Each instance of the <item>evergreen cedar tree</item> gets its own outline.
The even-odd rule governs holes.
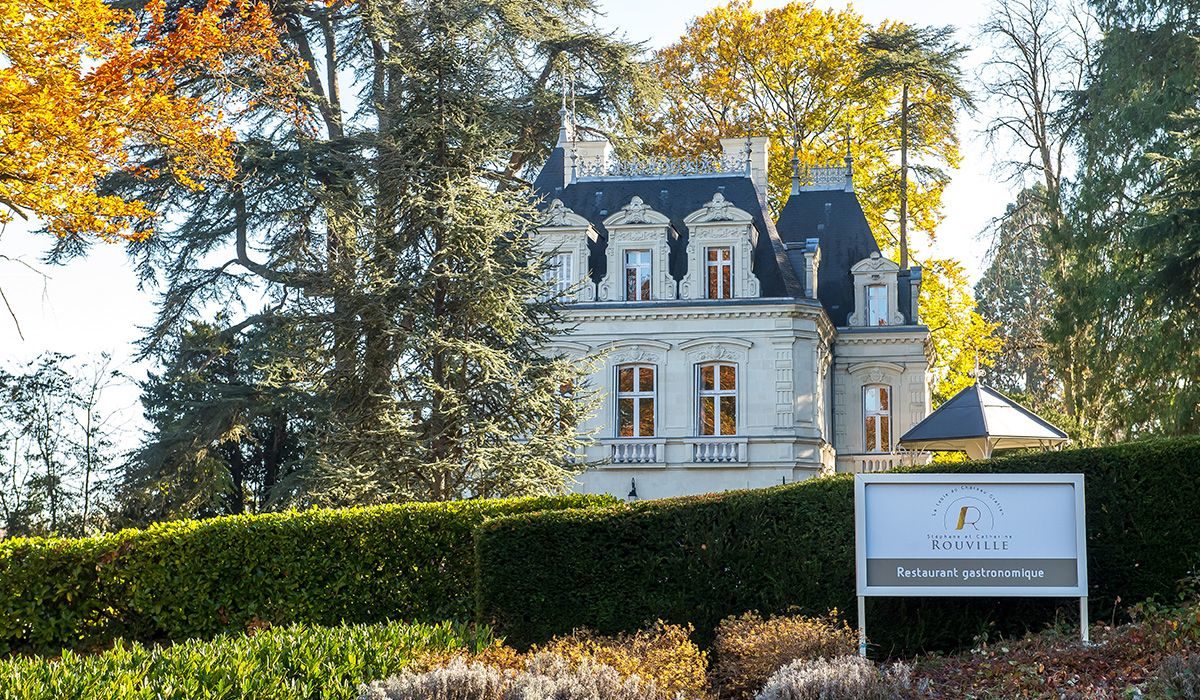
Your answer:
[[[934,237],[941,219],[942,194],[960,160],[956,106],[969,103],[957,66],[961,51],[944,29],[912,27],[890,21],[872,28],[853,10],[824,10],[798,1],[760,12],[743,0],[735,0],[692,20],[681,40],[657,52],[652,68],[665,93],[660,108],[641,121],[653,153],[694,158],[710,152],[721,136],[759,133],[770,137],[768,204],[777,213],[790,193],[793,154],[801,167],[841,162],[848,148],[852,151],[856,192],[880,247],[894,257],[907,258],[910,245],[905,239],[908,224]],[[992,326],[976,312],[967,277],[958,261],[913,255],[924,271],[919,313],[932,333],[935,406],[971,383],[976,361],[988,366],[1000,348]],[[898,182],[911,170],[902,200]]]
[[[561,391],[579,385],[580,367],[539,353],[558,318],[555,304],[526,302],[544,296],[540,261],[529,253],[527,234],[539,218],[519,179],[546,155],[557,131],[559,99],[553,79],[567,62],[574,68],[579,111],[601,121],[626,121],[649,84],[635,47],[594,28],[592,10],[573,1],[455,1],[423,3],[282,3],[270,7],[286,55],[303,64],[300,124],[269,104],[253,103],[238,122],[234,178],[195,194],[167,181],[108,181],[124,198],[159,202],[160,230],[133,251],[140,273],[164,281],[158,315],[141,348],[164,366],[148,383],[143,399],[154,422],[151,439],[122,484],[128,522],[144,522],[158,517],[284,508],[294,504],[353,504],[560,492],[574,468],[566,460],[579,441],[574,428],[590,404],[586,393]],[[262,300],[261,306],[241,311],[246,296]],[[198,85],[216,90],[220,82],[203,77]],[[256,495],[232,492],[238,482]]]
[[[16,217],[40,219],[51,234],[141,240],[151,232],[154,212],[149,202],[104,191],[98,183],[116,173],[139,180],[165,178],[191,190],[201,190],[205,180],[229,178],[235,173],[229,118],[237,116],[237,100],[269,101],[287,91],[294,67],[278,59],[278,42],[266,4],[213,0],[198,9],[186,7],[170,13],[164,0],[152,0],[138,14],[114,9],[101,0],[11,0],[0,5],[0,182],[0,222]],[[195,93],[188,87],[199,78],[221,82],[221,89]],[[253,77],[256,83],[252,97],[234,88],[243,86],[238,77]]]

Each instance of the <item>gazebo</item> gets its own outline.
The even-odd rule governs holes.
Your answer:
[[[1061,430],[1014,401],[988,386],[977,383],[962,390],[902,436],[899,441],[899,447],[915,450],[944,451],[963,451],[972,459],[988,459],[996,449],[1031,448],[1051,449],[1060,447],[1069,441],[1068,436]]]

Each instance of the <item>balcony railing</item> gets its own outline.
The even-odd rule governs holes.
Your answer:
[[[722,439],[705,439],[701,438],[692,443],[693,453],[693,461],[699,463],[736,463],[746,460],[745,449],[746,441],[726,438]]]
[[[663,462],[665,458],[665,443],[658,441],[643,439],[614,440],[611,444],[611,462],[615,464],[654,464]]]
[[[841,454],[837,456],[838,471],[846,473],[874,473],[885,472],[897,467],[924,464],[929,461],[930,455],[921,453],[874,453],[870,454]]]

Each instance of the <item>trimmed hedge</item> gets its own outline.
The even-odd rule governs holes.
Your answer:
[[[477,616],[517,645],[531,644],[582,626],[608,633],[637,629],[656,619],[694,624],[701,639],[707,642],[721,618],[751,610],[769,614],[791,611],[812,615],[855,610],[853,476],[836,475],[768,489],[637,503],[631,506],[506,516],[484,523],[477,532]],[[1200,438],[1130,443],[1111,447],[1008,457],[983,462],[933,465],[912,470],[930,472],[1084,473],[1086,480],[1090,599],[1093,619],[1108,618],[1118,597],[1128,603],[1168,593],[1200,563]],[[1037,599],[961,599],[879,598],[868,601],[869,634],[885,653],[957,647],[988,630],[1015,634],[1051,621],[1064,601]],[[1064,620],[1077,620],[1071,605],[1066,607]]]
[[[355,700],[360,685],[396,674],[423,654],[446,654],[458,651],[479,652],[492,643],[491,632],[448,623],[434,625],[389,623],[326,628],[284,627],[249,635],[233,634],[206,641],[195,640],[160,648],[121,643],[104,653],[80,656],[67,651],[61,659],[17,658],[0,661],[0,697],[10,700],[59,700],[65,698],[108,698],[126,700],[208,700],[218,698],[240,698],[248,700]]]
[[[559,497],[407,504],[338,510],[325,509],[164,523],[148,528],[83,539],[25,539],[0,542],[0,653],[90,648],[118,638],[152,641],[208,637],[225,630],[241,631],[262,623],[276,625],[300,622],[322,625],[404,619],[424,620],[469,619],[473,608],[473,529],[487,518],[507,514],[612,505],[611,497],[565,496]]]

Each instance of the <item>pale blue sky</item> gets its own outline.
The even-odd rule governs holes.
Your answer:
[[[47,244],[19,223],[9,225],[0,236],[0,255],[27,261],[49,277],[45,278],[0,257],[0,285],[13,305],[26,337],[22,341],[7,314],[0,310],[0,365],[25,361],[46,350],[81,355],[110,352],[122,363],[131,356],[131,344],[153,317],[153,294],[138,291],[135,278],[119,246],[96,246],[87,257],[64,267],[44,267],[37,262]],[[1009,188],[991,173],[995,158],[978,136],[979,119],[970,117],[962,123],[963,164],[945,193],[945,217],[934,253],[962,260],[973,279],[977,277],[985,246],[976,237],[992,218],[1001,214],[1010,197]],[[642,0],[608,0],[600,3],[606,12],[605,24],[655,48],[672,43],[684,30],[689,19],[721,3],[708,0],[657,2]],[[873,0],[852,5],[872,23],[888,18],[919,24],[952,24],[959,28],[959,41],[973,45],[972,37],[986,10],[985,3],[974,1],[901,3]],[[113,405],[130,406],[137,397],[131,386],[112,398]],[[763,0],[754,4],[760,8],[779,6],[784,2]],[[820,6],[845,7],[841,2],[816,2]],[[980,57],[972,54],[968,67],[973,71]]]

